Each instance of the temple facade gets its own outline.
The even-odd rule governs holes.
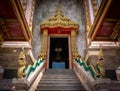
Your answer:
[[[119,91],[120,89],[120,28],[120,11],[119,13],[120,5],[120,0],[1,0],[0,3],[0,58],[0,91]]]

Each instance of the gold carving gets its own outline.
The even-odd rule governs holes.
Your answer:
[[[48,30],[44,30],[43,35],[43,36],[47,36],[48,34]]]
[[[76,23],[70,20],[70,19],[63,15],[62,10],[61,12],[61,7],[58,7],[58,8],[55,14],[53,15],[55,16],[52,16],[47,20],[44,21],[40,24],[41,28],[49,27],[50,28],[60,27],[67,28],[73,28],[78,29],[79,27],[80,26]]]
[[[48,30],[44,30],[43,33],[42,41],[42,45],[40,53],[38,57],[39,58],[44,58],[45,59],[46,58],[47,46],[47,40],[48,34]]]
[[[41,46],[41,50],[38,56],[38,60],[40,58],[44,58],[45,60],[46,56],[46,50],[42,47]]]
[[[31,42],[31,38],[32,36],[28,26],[27,22],[25,18],[25,13],[24,15],[23,9],[21,5],[20,0],[10,0],[13,6],[14,8],[15,6],[14,10],[15,8],[16,14],[23,30],[24,35],[26,40],[30,42]]]
[[[111,37],[113,40],[117,38],[119,42],[120,40],[120,19],[115,26],[113,30],[113,34],[112,32]]]
[[[73,30],[72,29],[71,34],[72,37],[76,37],[76,32],[77,31]]]
[[[104,77],[105,75],[104,60],[103,55],[102,46],[100,44],[100,49],[98,57],[97,66],[99,70],[98,75],[99,73],[100,77]]]
[[[32,33],[32,29],[33,25],[32,27],[33,21],[33,15],[35,4],[35,0],[32,0],[32,3],[31,8],[29,22],[30,20],[29,24],[29,28]]]
[[[79,56],[78,50],[76,44],[76,31],[74,30],[72,30],[71,33],[72,46],[72,55],[73,59],[77,58],[78,54]]]
[[[87,18],[86,27],[87,31],[89,32],[91,27],[90,15],[89,8],[88,0],[85,1],[86,7],[85,6],[86,10],[86,20]]]
[[[23,5],[23,9],[25,15],[26,11],[28,0],[24,0]]]
[[[98,5],[97,0],[92,0],[92,4],[94,16],[95,17],[97,13],[98,9]]]
[[[4,18],[0,18],[0,43],[1,45],[4,41],[4,34],[8,35],[7,36],[7,38],[10,38],[10,36],[8,32],[8,29],[7,24]]]
[[[24,74],[24,72],[23,72],[25,68],[25,57],[24,50],[23,48],[19,55],[19,60],[18,60],[20,67],[18,69],[17,75],[19,78],[23,78]]]

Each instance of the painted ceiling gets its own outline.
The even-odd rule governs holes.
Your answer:
[[[16,8],[14,4],[13,6],[13,2],[16,3],[16,1],[11,2],[13,1],[11,0],[0,0],[0,30],[1,30],[0,32],[2,35],[4,41],[17,41],[15,40],[20,41],[26,41],[25,35],[23,29],[22,25],[21,27],[20,19],[18,17],[17,12],[15,8]],[[17,8],[19,8],[18,5]]]
[[[101,24],[100,27],[97,31],[95,38],[92,40],[105,41],[117,41],[117,38],[116,38],[113,40],[110,36],[112,35],[113,31],[114,28],[116,24],[120,18],[120,11],[119,13],[120,7],[120,0],[113,0],[112,4],[111,4],[109,9],[104,18],[104,19]]]

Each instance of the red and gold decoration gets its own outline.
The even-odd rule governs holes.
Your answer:
[[[0,38],[1,36],[0,40],[9,41],[30,41],[31,36],[28,25],[27,24],[24,14],[20,1],[21,0],[0,0],[0,11],[3,11],[0,14],[0,31],[2,31],[2,33],[0,33]],[[5,26],[4,27],[4,28],[1,27]]]
[[[97,0],[92,0],[92,4],[94,16],[95,17],[97,13],[98,9],[98,5]]]
[[[86,0],[85,4],[86,8],[85,6],[86,12],[86,28],[87,32],[89,32],[91,27],[91,22],[90,18],[89,5],[88,0]]]
[[[4,36],[5,34],[7,38],[10,38],[10,36],[7,24],[4,18],[0,18],[0,43],[1,45],[4,41]]]
[[[119,22],[119,18],[120,14],[118,11],[119,11],[120,5],[119,6],[120,1],[118,0],[114,1],[110,0],[107,1],[103,0],[101,3],[100,7],[98,11],[94,20],[94,23],[91,28],[90,31],[89,36],[88,34],[89,39],[92,39],[89,41],[106,41],[117,42],[119,40],[118,38],[117,29],[118,31],[117,27],[118,28],[117,22]],[[93,2],[94,4],[96,3],[94,2]],[[97,7],[96,5],[95,7]]]
[[[71,20],[65,16],[64,15],[61,10],[61,7],[59,6],[56,11],[54,15],[49,18],[49,19],[42,22],[41,22],[40,26],[41,28],[41,32],[43,33],[42,48],[42,52],[43,50],[42,54],[38,55],[41,56],[42,56],[43,53],[44,55],[46,54],[47,46],[47,40],[48,34],[69,34],[71,35],[72,45],[72,50],[73,56],[77,56],[75,55],[76,51],[75,53],[76,47],[76,35],[78,28],[79,30],[79,25]]]
[[[113,30],[113,32],[111,36],[112,39],[116,39],[117,38],[120,43],[120,19],[115,26]]]
[[[69,31],[74,30],[76,30],[77,31],[79,27],[80,26],[76,23],[70,20],[70,19],[63,15],[62,10],[61,12],[61,7],[59,6],[55,14],[49,18],[49,19],[42,22],[41,22],[40,26],[41,28],[41,32],[45,31],[43,30],[48,30],[49,35],[50,33],[55,34],[70,34],[71,32]]]

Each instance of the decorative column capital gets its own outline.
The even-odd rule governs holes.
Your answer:
[[[73,30],[72,29],[71,34],[72,37],[76,37],[76,32],[77,31]]]
[[[47,36],[48,34],[48,30],[44,30],[43,33],[44,36]]]

